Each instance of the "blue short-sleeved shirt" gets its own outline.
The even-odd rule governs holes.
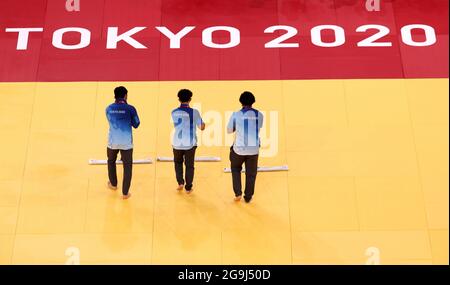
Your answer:
[[[175,129],[172,144],[174,149],[181,150],[188,150],[192,148],[197,145],[197,140],[196,129],[202,125],[203,121],[198,110],[190,108],[188,104],[182,104],[179,108],[173,110],[171,114]]]
[[[259,134],[261,129],[263,125],[264,118],[262,113],[255,109],[251,108],[244,108],[239,111],[233,113],[228,124],[227,129],[228,133],[236,132],[235,140],[233,146],[233,151],[239,155],[255,155],[259,154],[260,142]]]
[[[132,106],[127,104],[126,100],[117,100],[116,102],[110,105],[106,109],[106,116],[108,120],[109,124],[108,148],[113,149],[128,150],[133,148],[132,128],[139,128],[140,122],[136,109]]]

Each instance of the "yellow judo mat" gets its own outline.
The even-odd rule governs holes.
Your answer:
[[[394,80],[204,81],[186,82],[166,82],[0,83],[0,124],[2,152],[0,160],[0,264],[367,264],[448,264],[449,224],[449,133],[449,79],[400,79]],[[129,103],[137,108],[142,124],[134,133],[134,159],[171,155],[170,135],[172,130],[170,111],[178,106],[176,94],[180,88],[190,88],[194,93],[192,105],[200,109],[208,129],[200,135],[202,142],[197,151],[198,156],[219,156],[223,161],[216,163],[197,163],[193,194],[177,193],[172,163],[135,165],[130,200],[122,201],[120,189],[115,193],[106,188],[107,166],[89,166],[88,158],[105,159],[108,127],[105,115],[105,107],[113,101],[113,87],[125,85],[129,91]],[[229,139],[225,134],[228,113],[240,109],[238,98],[243,90],[254,92],[257,101],[254,107],[266,113],[261,166],[289,165],[290,172],[258,173],[254,200],[249,204],[234,202],[230,174],[224,173],[223,168],[228,167]],[[118,165],[119,179],[123,169]]]

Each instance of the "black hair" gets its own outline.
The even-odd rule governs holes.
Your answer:
[[[193,95],[192,91],[191,91],[187,89],[183,89],[178,92],[178,97],[180,102],[189,102],[191,99]]]
[[[251,92],[246,91],[242,93],[239,100],[242,105],[245,106],[251,106],[256,102],[255,97]]]
[[[125,87],[121,86],[119,87],[118,87],[114,89],[115,99],[124,99],[127,94],[128,94],[128,90]]]

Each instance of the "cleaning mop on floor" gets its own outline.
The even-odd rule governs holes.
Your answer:
[[[265,167],[258,167],[258,172],[273,172],[288,171],[289,169],[287,165],[283,165],[285,166],[281,166]],[[231,173],[231,169],[229,168],[225,168],[224,171],[226,173]],[[245,170],[245,169],[243,169],[242,171],[244,174]]]
[[[220,162],[221,160],[221,158],[219,157],[196,157],[195,160],[197,162]],[[172,162],[174,161],[173,157],[159,157],[158,156],[157,161],[162,162]]]
[[[107,164],[107,160],[103,160],[89,159],[88,163],[90,164],[88,165],[105,165]],[[151,159],[135,159],[137,160],[133,160],[133,164],[152,164],[153,162],[153,160]],[[117,164],[122,164],[124,163],[120,160],[116,161]]]

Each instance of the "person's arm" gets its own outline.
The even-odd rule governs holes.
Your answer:
[[[230,118],[227,128],[227,133],[230,134],[235,132],[236,128],[236,124],[234,114],[234,112]]]
[[[196,122],[197,127],[202,131],[205,130],[206,126],[200,115],[201,114],[197,111],[199,110],[195,110],[197,119]]]
[[[140,124],[140,120],[136,110],[133,106],[131,109],[131,121],[133,128],[137,129],[138,128]]]
[[[258,127],[260,130],[263,126],[264,121],[264,117],[262,113],[260,112],[258,112]]]
[[[111,122],[111,121],[112,117],[111,119],[110,108],[112,107],[108,106],[105,110],[106,120],[107,118],[108,123]]]

